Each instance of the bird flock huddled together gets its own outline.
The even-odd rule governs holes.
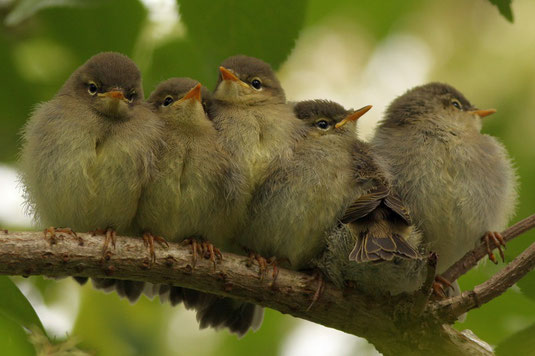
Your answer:
[[[357,138],[356,121],[372,107],[349,110],[330,100],[287,101],[282,87],[270,65],[258,59],[241,55],[228,58],[220,65],[218,81],[213,93],[190,78],[174,78],[161,82],[145,101],[140,72],[135,63],[120,53],[106,52],[95,55],[73,73],[53,99],[38,105],[24,128],[20,167],[26,200],[38,224],[52,233],[60,227],[81,231],[98,231],[104,235],[104,254],[115,241],[115,233],[141,237],[146,243],[151,259],[155,260],[154,243],[189,241],[194,256],[198,253],[216,263],[222,252],[249,253],[264,274],[268,264],[273,265],[275,279],[277,263],[296,270],[312,269],[339,287],[351,286],[367,293],[394,294],[415,292],[424,282],[427,257],[432,252],[438,257],[437,277],[482,239],[504,245],[500,232],[513,213],[516,200],[516,175],[504,147],[495,138],[481,133],[482,118],[495,111],[476,109],[460,92],[447,84],[432,83],[411,89],[391,102],[370,143]],[[260,306],[179,287],[123,280],[94,278],[93,283],[98,289],[113,290],[133,302],[142,294],[159,295],[161,300],[195,309],[200,327],[226,328],[240,335],[260,326],[264,312]],[[454,292],[437,284],[434,291],[439,295]],[[83,284],[88,278],[74,277]],[[489,247],[489,258],[496,260]]]

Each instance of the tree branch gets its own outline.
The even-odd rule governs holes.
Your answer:
[[[535,242],[532,245],[514,259],[514,260],[488,280],[477,286],[473,290],[463,292],[461,295],[438,302],[433,305],[431,309],[442,319],[453,322],[462,314],[472,309],[479,307],[502,294],[529,272],[535,268]]]
[[[441,276],[447,280],[454,281],[477,265],[477,264],[483,257],[487,256],[486,244],[483,242],[476,248],[468,252],[458,261],[446,270]],[[502,233],[503,239],[507,242],[535,227],[535,213],[510,227],[503,232]],[[494,242],[495,241],[490,240],[492,250],[497,247]]]
[[[437,266],[437,255],[432,252],[428,258],[426,276],[422,285],[413,295],[414,300],[413,307],[413,314],[419,315],[426,310],[427,304],[432,293],[432,285],[435,279]]]
[[[157,247],[155,262],[151,266],[148,252],[141,238],[117,237],[116,248],[103,255],[102,249],[103,237],[79,233],[77,238],[64,233],[51,240],[45,239],[42,232],[0,233],[0,274],[17,275],[78,276],[125,279],[177,285],[223,296],[233,297],[275,309],[282,312],[368,339],[384,355],[417,355],[424,354],[445,355],[457,354],[478,355],[492,355],[492,353],[470,338],[438,320],[424,316],[418,316],[411,312],[414,307],[414,299],[406,296],[388,297],[373,297],[361,294],[354,289],[341,290],[326,282],[323,294],[310,311],[306,310],[317,286],[312,276],[298,272],[281,269],[274,286],[270,278],[259,278],[257,267],[248,267],[249,261],[247,257],[225,253],[223,259],[216,267],[208,260],[201,259],[192,267],[190,248],[173,242],[168,249]]]

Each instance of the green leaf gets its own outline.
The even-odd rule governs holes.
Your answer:
[[[36,354],[34,347],[30,342],[27,334],[20,325],[9,318],[4,317],[0,312],[0,339],[1,355],[32,356]]]
[[[171,41],[155,49],[153,54],[152,65],[144,74],[143,82],[145,88],[146,98],[152,90],[154,90],[158,83],[166,79],[173,77],[189,77],[200,81],[206,86],[206,77],[210,78],[215,75],[213,71],[209,71],[208,77],[199,64],[203,61],[202,56],[198,53],[198,49],[187,39],[180,39]]]
[[[0,73],[0,77],[5,85],[0,85],[0,111],[1,115],[0,124],[0,161],[14,161],[16,158],[16,154],[18,143],[18,133],[33,105],[40,100],[33,85],[33,88],[20,74],[17,70],[15,59],[13,55],[13,50],[17,43],[5,33],[0,32]]]
[[[147,17],[147,10],[139,1],[123,0],[106,1],[102,0],[83,0],[84,6],[44,6],[45,1],[39,2],[39,11],[33,11],[30,19],[11,30],[0,31],[0,77],[5,85],[0,85],[0,161],[15,161],[20,129],[30,114],[33,106],[41,101],[50,100],[72,72],[92,56],[102,51],[117,51],[131,56]],[[79,5],[82,0],[74,0]]]
[[[323,25],[328,24],[332,21],[338,23],[358,24],[358,30],[363,30],[367,31],[377,39],[382,39],[389,35],[392,31],[396,31],[399,27],[399,21],[405,17],[420,11],[426,2],[422,0],[406,0],[402,1],[394,0],[381,1],[365,0],[358,1],[350,0],[310,0],[307,11],[306,22],[306,26],[314,25],[318,23]]]
[[[33,326],[39,327],[44,332],[45,332],[44,328],[34,309],[26,298],[20,291],[17,286],[13,283],[9,277],[5,276],[0,276],[0,289],[2,292],[2,296],[0,299],[0,314],[12,320],[18,324],[29,329]]]
[[[167,303],[162,305],[156,297],[152,302],[143,296],[134,306],[125,299],[121,298],[115,293],[105,294],[87,285],[83,289],[80,308],[72,334],[81,340],[80,347],[89,350],[94,350],[95,355],[104,356],[127,355],[168,355],[177,354],[186,355],[190,354],[203,355],[202,351],[189,353],[184,351],[164,352],[167,344],[169,321],[174,309]],[[184,334],[180,332],[170,334],[180,339]]]
[[[508,21],[512,23],[513,21],[513,15],[511,7],[512,0],[489,0],[492,4],[498,7],[499,11]]]
[[[290,54],[303,23],[307,4],[307,0],[296,0],[292,1],[278,0],[269,1],[261,0],[242,1],[230,0],[213,1],[209,0],[178,0],[179,12],[182,20],[186,26],[188,38],[194,46],[198,48],[203,62],[197,64],[202,70],[204,76],[196,78],[201,81],[207,86],[212,86],[217,78],[217,69],[222,60],[232,55],[241,54],[257,57],[269,63],[276,69]],[[181,59],[189,54],[183,52],[180,57],[176,58],[176,68],[180,67],[182,63]]]
[[[115,51],[131,55],[147,16],[147,9],[138,1],[125,0],[103,1],[85,1],[87,6],[73,7],[60,7],[48,8],[40,12],[35,18],[41,24],[40,34],[48,37],[59,43],[77,55],[81,63],[77,63],[76,68],[92,56],[102,51]],[[80,31],[73,31],[76,27]]]
[[[496,355],[500,356],[513,355],[532,355],[535,350],[535,323],[533,325],[514,334],[505,340],[497,346],[496,350]]]

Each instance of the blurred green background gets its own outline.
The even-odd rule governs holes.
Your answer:
[[[30,229],[29,218],[22,216],[15,172],[20,130],[36,103],[50,99],[74,69],[97,52],[111,50],[125,53],[135,60],[143,74],[146,97],[159,81],[174,76],[191,76],[212,89],[217,77],[217,65],[228,56],[240,53],[259,57],[269,62],[277,69],[289,100],[323,98],[335,100],[350,108],[371,104],[375,107],[359,124],[359,134],[365,139],[369,138],[386,105],[410,87],[430,81],[448,82],[458,88],[478,107],[498,109],[498,113],[485,121],[484,132],[497,136],[504,142],[515,161],[520,179],[520,200],[515,221],[535,212],[535,63],[535,1],[517,0],[513,3],[514,23],[509,23],[487,0],[407,1],[298,0],[294,1],[128,0],[99,1],[85,0],[0,0],[0,227]],[[56,343],[68,337],[78,339],[80,348],[96,355],[296,355],[326,355],[375,354],[374,348],[361,339],[268,310],[261,329],[239,340],[225,331],[198,330],[193,313],[143,298],[133,306],[116,296],[95,291],[90,285],[79,287],[69,279],[54,281],[33,277],[13,279],[32,304],[50,336]],[[466,322],[455,325],[461,330],[470,329],[497,349],[499,355],[535,353],[535,275],[533,271],[515,287],[480,309],[470,312]],[[21,327],[1,311],[12,306],[2,293],[0,299],[0,341],[7,355],[34,354]],[[467,289],[485,280],[503,266],[484,263],[460,279],[461,288]],[[509,261],[535,240],[535,233],[531,232],[507,244],[506,256]]]

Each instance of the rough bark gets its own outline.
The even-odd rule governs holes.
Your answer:
[[[470,310],[479,307],[502,294],[535,267],[535,242],[505,267],[485,282],[473,288],[473,290],[464,292],[460,295],[446,300],[440,301],[430,306],[432,312],[440,316],[445,320],[450,320],[452,323],[457,317]]]
[[[472,291],[463,293],[461,306],[452,309],[450,305],[461,303],[456,298],[438,302],[428,302],[428,282],[423,290],[413,296],[375,297],[364,295],[353,289],[340,290],[327,282],[319,300],[307,311],[318,283],[312,276],[299,272],[281,269],[275,284],[270,273],[261,279],[256,264],[251,265],[247,257],[224,253],[223,258],[215,267],[209,260],[200,258],[193,268],[191,247],[173,243],[167,248],[156,246],[156,261],[151,263],[149,253],[141,238],[118,236],[115,248],[111,247],[105,254],[102,250],[103,236],[78,233],[77,237],[62,233],[52,239],[44,237],[42,232],[4,232],[0,236],[0,274],[27,276],[31,275],[107,277],[177,285],[252,302],[285,313],[365,338],[375,345],[378,350],[386,355],[421,355],[425,354],[444,355],[493,355],[492,351],[468,334],[458,332],[449,325],[461,311],[477,307],[474,303],[465,301]],[[491,289],[503,279],[493,277],[483,289],[476,287],[475,291]],[[533,263],[520,256],[523,274],[533,267]],[[497,295],[491,293],[484,298],[489,300]],[[516,273],[514,279],[520,279],[520,275]],[[511,264],[514,270],[518,264]]]

